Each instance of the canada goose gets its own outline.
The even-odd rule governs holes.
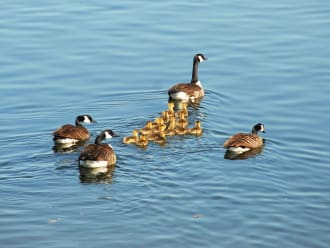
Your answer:
[[[193,59],[193,63],[192,78],[190,83],[179,83],[171,87],[168,91],[169,98],[173,100],[189,101],[189,100],[193,102],[196,99],[204,96],[204,91],[203,87],[201,83],[198,79],[198,67],[200,62],[207,60],[207,58],[202,54],[196,54]]]
[[[127,136],[123,138],[123,143],[128,144],[132,144],[136,143],[136,142],[138,139],[139,132],[138,130],[133,130],[132,135],[133,136]]]
[[[177,124],[178,126],[182,126],[184,127],[188,126],[189,122],[188,124],[188,121],[185,116],[184,112],[179,112],[179,119],[177,120]]]
[[[172,118],[170,121],[168,128],[165,130],[165,134],[168,136],[174,136],[176,134],[175,129],[176,125],[176,121],[175,118]]]
[[[188,117],[188,106],[187,102],[183,102],[181,106],[181,110],[177,113],[179,117],[181,113],[182,113],[184,117]]]
[[[110,166],[115,164],[116,162],[116,155],[110,144],[103,144],[102,142],[103,140],[111,138],[116,136],[118,135],[114,134],[112,130],[104,130],[97,136],[95,140],[95,144],[90,144],[84,147],[84,148],[79,157],[79,165],[86,168],[96,168]]]
[[[202,134],[201,122],[200,121],[196,121],[195,123],[195,127],[194,127],[190,129],[189,130],[189,134],[192,134],[198,136]]]
[[[175,117],[175,109],[174,111],[175,106],[174,102],[168,102],[168,109],[165,111],[163,111],[167,113],[169,118],[173,117],[174,115]]]
[[[162,131],[165,130],[166,126],[164,123],[164,119],[161,117],[157,117],[159,118],[156,118],[154,122],[152,124],[152,130],[158,132],[158,131]]]
[[[168,123],[170,119],[170,116],[168,111],[163,111],[161,114],[161,118],[162,118],[164,123]]]
[[[263,144],[263,139],[257,135],[258,132],[263,132],[264,134],[265,130],[264,125],[260,123],[257,123],[252,129],[252,130],[251,134],[239,133],[236,134],[224,142],[224,143],[223,147],[228,149],[230,151],[238,153],[242,153],[247,151],[251,149],[260,148]]]
[[[187,129],[185,124],[184,123],[180,123],[182,124],[179,124],[179,126],[176,126],[175,131],[177,135],[184,135],[188,134],[188,129]]]
[[[138,141],[137,140],[136,145],[143,148],[147,147],[149,142],[147,137],[144,135],[140,135]]]
[[[148,121],[146,124],[146,126],[140,129],[140,133],[144,135],[148,135],[148,134],[152,133],[152,128],[153,124],[152,121]]]
[[[87,129],[83,126],[82,127],[82,123],[96,123],[90,115],[79,115],[81,116],[77,116],[75,121],[75,125],[67,124],[62,126],[53,132],[53,140],[55,144],[74,144],[80,141],[84,141],[90,138],[90,135]]]
[[[165,132],[163,131],[159,132],[154,138],[153,141],[158,144],[160,145],[164,145],[167,141],[165,136]]]

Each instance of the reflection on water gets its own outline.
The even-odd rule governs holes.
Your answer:
[[[111,183],[113,174],[115,167],[115,165],[112,166],[96,168],[87,168],[79,167],[80,178],[80,182],[83,183]]]
[[[80,141],[82,142],[75,143],[59,144],[55,144],[52,148],[52,150],[56,153],[60,153],[69,154],[74,152],[77,151],[78,148],[83,146],[88,142],[86,141]]]
[[[191,101],[187,102],[189,107],[193,108],[194,109],[198,109],[203,99],[203,97],[199,98],[198,98],[193,101]],[[183,105],[185,102],[183,101],[171,99],[170,98],[168,102],[173,102],[175,107],[174,106],[175,111],[178,111],[183,109]]]
[[[257,156],[258,155],[262,153],[264,146],[261,147],[253,149],[250,150],[242,153],[239,153],[227,150],[224,156],[225,159],[234,160],[242,160]]]

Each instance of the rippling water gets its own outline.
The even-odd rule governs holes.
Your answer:
[[[329,242],[330,171],[328,149],[329,132],[330,54],[330,4],[325,1],[279,1],[272,3],[256,0],[242,3],[238,1],[140,2],[126,0],[114,3],[107,1],[32,1],[4,0],[0,12],[0,101],[1,107],[0,130],[1,139],[0,176],[1,187],[0,196],[0,243],[6,247],[69,247],[76,246],[97,247],[109,245],[123,247],[327,247]],[[209,58],[199,66],[200,77],[206,89],[206,95],[199,106],[189,107],[190,121],[201,120],[204,132],[201,137],[173,137],[163,148],[152,143],[146,150],[121,144],[121,138],[160,114],[167,106],[167,88],[177,82],[190,80],[193,54],[203,52]],[[87,125],[94,138],[102,129],[111,128],[122,136],[111,140],[118,157],[117,166],[112,170],[98,172],[78,170],[77,159],[81,146],[72,151],[58,152],[53,150],[52,131],[62,124],[74,122],[75,115],[89,112],[97,121],[96,125]],[[265,123],[265,149],[247,159],[224,159],[226,152],[222,147],[224,140],[236,132],[249,132],[256,122]]]

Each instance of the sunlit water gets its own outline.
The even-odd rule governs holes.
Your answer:
[[[330,32],[330,3],[322,1],[279,1],[272,3],[256,0],[243,3],[232,1],[149,2],[123,1],[118,2],[100,1],[30,1],[4,0],[0,12],[0,102],[1,106],[0,135],[1,156],[0,161],[0,242],[3,247],[289,247],[328,247],[330,240],[330,177],[329,154]],[[193,54],[203,52],[209,59],[200,65],[199,75],[206,89],[206,95],[198,107],[189,107],[190,121],[202,120],[203,136],[172,137],[163,148],[153,143],[146,150],[122,144],[121,138],[158,116],[161,111],[167,109],[167,88],[177,82],[190,80]],[[57,152],[53,150],[52,131],[62,124],[73,123],[76,116],[83,113],[91,114],[97,121],[96,125],[87,125],[93,136],[91,142],[102,129],[111,128],[122,136],[110,141],[118,156],[116,168],[101,173],[80,171],[76,161],[81,148],[71,151]],[[258,121],[266,125],[265,146],[260,153],[245,159],[234,160],[224,159],[226,152],[222,147],[224,140],[236,132],[249,132]]]

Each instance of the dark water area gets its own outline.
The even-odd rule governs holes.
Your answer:
[[[280,1],[273,3],[255,0],[244,3],[230,1],[188,2],[144,2],[124,1],[113,3],[106,1],[91,2],[79,1],[11,1],[5,0],[0,11],[0,138],[1,155],[0,160],[0,243],[5,247],[100,247],[104,246],[125,247],[328,247],[330,227],[330,173],[328,145],[329,136],[330,50],[330,3],[323,1]],[[145,149],[123,144],[121,139],[157,116],[167,108],[167,90],[173,83],[190,81],[193,54],[201,52],[209,59],[199,65],[199,77],[205,88],[205,96],[198,106],[189,106],[189,121],[201,120],[203,136],[171,137],[165,146],[151,144]],[[87,126],[92,135],[91,143],[100,131],[111,128],[121,136],[109,140],[117,155],[117,165],[113,168],[99,171],[79,170],[77,159],[82,147],[71,150],[59,151],[53,149],[52,132],[62,124],[73,123],[76,115],[89,113],[98,122]],[[255,154],[237,159],[227,159],[222,143],[236,132],[250,132],[252,125],[263,122],[267,132],[261,136],[265,139],[265,146]]]

